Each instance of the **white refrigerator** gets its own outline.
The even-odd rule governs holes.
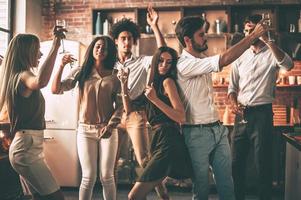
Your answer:
[[[45,114],[46,128],[44,136],[44,152],[46,161],[57,181],[60,186],[72,187],[76,187],[80,185],[81,173],[77,151],[76,138],[76,132],[78,117],[78,90],[76,88],[61,95],[55,95],[51,93],[51,86],[54,75],[56,73],[63,55],[59,53],[57,56],[56,62],[49,84],[41,90],[45,99],[46,110]],[[78,61],[80,57],[80,42],[64,40],[64,45],[65,49],[72,54]],[[40,59],[40,63],[43,63],[51,47],[52,41],[46,41],[41,43],[41,51],[44,56]],[[71,69],[70,65],[66,65],[63,73],[62,78],[66,77],[69,73]],[[62,52],[62,47],[60,47],[59,52]],[[79,62],[78,62],[73,65],[77,66]]]

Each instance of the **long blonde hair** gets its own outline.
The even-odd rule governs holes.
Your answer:
[[[35,67],[39,50],[39,39],[37,36],[30,34],[18,34],[11,40],[7,49],[6,54],[2,63],[0,70],[0,111],[2,110],[5,104],[7,104],[7,108],[10,112],[14,103],[14,95],[16,91],[19,81],[19,74],[24,71],[29,70],[33,67]]]

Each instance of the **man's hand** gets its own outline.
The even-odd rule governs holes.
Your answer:
[[[237,101],[237,94],[235,93],[230,93],[228,97],[230,102],[230,107],[229,107],[231,112],[234,114],[241,114],[242,112],[242,110]]]
[[[159,19],[159,15],[158,14],[153,8],[151,4],[149,4],[147,11],[147,23],[152,27],[157,25]]]
[[[254,29],[251,34],[256,38],[259,38],[265,34],[266,34],[267,30],[268,27],[265,25],[264,24],[265,19],[263,19],[258,23],[257,23]]]

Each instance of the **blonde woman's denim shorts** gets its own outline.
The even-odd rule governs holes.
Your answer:
[[[44,159],[43,148],[43,140],[44,134],[43,130],[21,130],[16,133],[14,138],[10,147],[9,154],[10,161],[12,166],[15,170],[18,173],[25,179],[27,183],[31,193],[37,193],[42,196],[50,194],[55,192],[60,189],[57,183],[46,163]]]

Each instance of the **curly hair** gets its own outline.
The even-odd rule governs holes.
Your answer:
[[[253,15],[247,16],[244,22],[244,25],[248,23],[250,23],[257,24],[262,18],[263,17],[259,14],[255,14]]]
[[[140,31],[138,25],[127,18],[123,18],[123,19],[112,25],[111,31],[110,34],[111,36],[114,40],[118,38],[119,34],[124,31],[130,32],[132,34],[134,42],[135,45],[140,37]]]

